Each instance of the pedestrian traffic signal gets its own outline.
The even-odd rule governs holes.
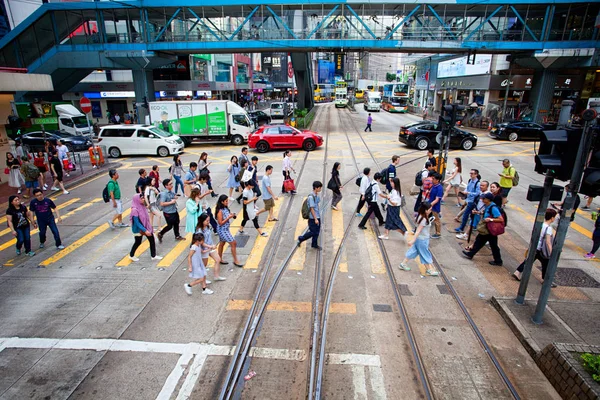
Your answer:
[[[445,105],[441,114],[438,122],[441,128],[442,134],[448,135],[451,129],[455,126],[457,117],[457,111],[461,111],[465,109],[464,105],[454,104]]]
[[[541,174],[545,174],[550,169],[556,178],[565,181],[570,179],[575,163],[583,131],[582,129],[563,129],[561,130],[551,130],[543,131],[537,155],[535,157],[535,171]]]
[[[595,197],[600,195],[600,153],[599,146],[596,145],[590,159],[587,167],[585,168],[581,185],[579,192],[583,194],[591,197]]]

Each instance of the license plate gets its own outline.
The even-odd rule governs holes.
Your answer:
[[[497,130],[498,129],[494,128],[490,131],[492,132],[496,132]]]

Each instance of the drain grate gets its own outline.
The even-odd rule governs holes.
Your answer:
[[[588,274],[580,269],[572,268],[558,268],[555,278],[555,283],[560,286],[577,287],[596,288],[600,288],[600,283]]]
[[[235,239],[237,243],[237,248],[244,248],[248,242],[248,241],[250,237],[249,235],[241,235],[239,234],[235,236]]]
[[[447,286],[443,284],[440,284],[436,285],[439,292],[443,295],[448,295],[450,294]]]
[[[398,284],[398,289],[400,293],[401,296],[413,296],[413,295],[409,289],[408,285],[406,284]]]
[[[373,310],[376,312],[392,312],[392,309],[391,305],[387,304],[373,304]]]

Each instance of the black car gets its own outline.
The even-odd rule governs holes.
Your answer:
[[[489,135],[493,138],[514,141],[521,139],[540,140],[544,127],[538,124],[531,122],[511,122],[509,123],[502,123],[493,127]]]
[[[417,149],[424,150],[430,147],[438,147],[437,136],[441,133],[441,129],[436,121],[419,121],[400,127],[399,134],[399,141]],[[471,150],[477,145],[477,136],[469,132],[456,128],[452,128],[450,139],[450,148],[456,149]]]
[[[31,152],[45,151],[45,140],[49,140],[52,144],[56,145],[58,139],[72,152],[75,151],[87,151],[92,145],[92,141],[89,137],[72,135],[71,134],[59,131],[46,131],[45,134],[41,131],[34,131],[23,135],[20,137],[23,144],[27,146]]]
[[[248,112],[248,114],[250,118],[254,123],[256,127],[271,123],[271,117],[262,111],[252,111]]]

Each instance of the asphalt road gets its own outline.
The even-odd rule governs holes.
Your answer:
[[[100,176],[55,199],[66,217],[59,227],[66,250],[57,253],[49,236],[46,248],[38,250],[38,234],[32,235],[35,257],[15,256],[9,232],[0,231],[0,322],[0,399],[36,398],[145,399],[216,399],[233,349],[245,320],[267,253],[275,250],[275,265],[281,262],[306,224],[299,214],[302,197],[310,192],[312,181],[327,176],[335,160],[342,162],[342,181],[348,181],[339,213],[327,211],[323,217],[324,266],[329,269],[346,224],[351,220],[358,195],[349,140],[360,168],[375,166],[354,128],[363,130],[367,114],[358,107],[355,113],[320,104],[313,129],[329,137],[329,155],[325,161],[323,147],[309,154],[298,187],[298,196],[279,196],[277,212],[293,202],[277,248],[276,237],[261,238],[248,223],[248,242],[238,250],[245,268],[232,267],[230,251],[226,250],[224,259],[231,262],[221,270],[227,281],[212,283],[213,296],[186,295],[188,242],[176,242],[169,232],[157,252],[166,258],[152,262],[147,248],[136,264],[125,259],[134,241],[130,229],[110,229],[106,223],[112,210],[100,198],[108,176]],[[406,399],[423,397],[408,346],[372,230],[354,230],[350,234],[335,287],[327,347],[328,354],[323,397],[335,399]],[[507,213],[510,221],[508,232],[500,240],[505,266],[490,267],[490,249],[484,249],[472,262],[460,257],[461,243],[453,235],[454,200],[450,197],[443,209],[443,238],[430,244],[433,252],[451,275],[456,289],[523,398],[559,398],[488,301],[492,295],[515,296],[517,284],[509,275],[523,259],[536,207],[525,199],[528,184],[541,184],[543,177],[533,172],[533,143],[523,142],[498,142],[480,133],[478,147],[470,151],[453,151],[450,157],[461,156],[464,169],[478,168],[483,178],[494,181],[501,170],[500,159],[509,158],[521,176],[521,184],[511,192]],[[421,278],[414,263],[412,272],[396,272],[436,398],[457,399],[510,398],[452,298],[444,290],[438,277]],[[253,399],[305,399],[310,313],[316,252],[304,245],[297,251],[277,290],[255,346],[250,367],[257,375],[245,383],[241,397]],[[368,145],[383,168],[393,154],[400,154],[402,162],[421,158],[399,169],[404,192],[408,193],[416,172],[421,168],[424,154],[405,147],[397,138],[399,124],[419,119],[415,116],[383,113],[374,113],[373,133],[366,134]],[[570,231],[560,267],[575,268],[600,281],[597,261],[583,261],[582,255],[590,249],[593,226],[589,213],[581,212]],[[217,193],[226,193],[226,168],[232,155],[241,153],[239,147],[216,145],[192,145],[183,156],[184,164],[197,160],[201,152],[208,151],[213,184]],[[123,159],[120,182],[125,208],[129,209],[138,169],[159,165],[163,176],[168,174],[169,159],[132,157]],[[552,293],[555,298],[599,301],[599,289],[561,286]],[[260,176],[268,164],[274,165],[273,186],[279,193],[282,153],[257,154],[259,158]],[[405,240],[394,232],[385,244],[393,264],[399,264],[407,248]],[[541,274],[536,270],[528,297],[535,298],[540,288]],[[299,171],[305,154],[300,150],[292,152],[295,169]],[[259,221],[270,234],[276,223],[266,223],[264,213]],[[241,207],[234,202],[231,208],[236,213]],[[415,200],[407,195],[409,209]],[[185,209],[182,198],[178,210]]]

